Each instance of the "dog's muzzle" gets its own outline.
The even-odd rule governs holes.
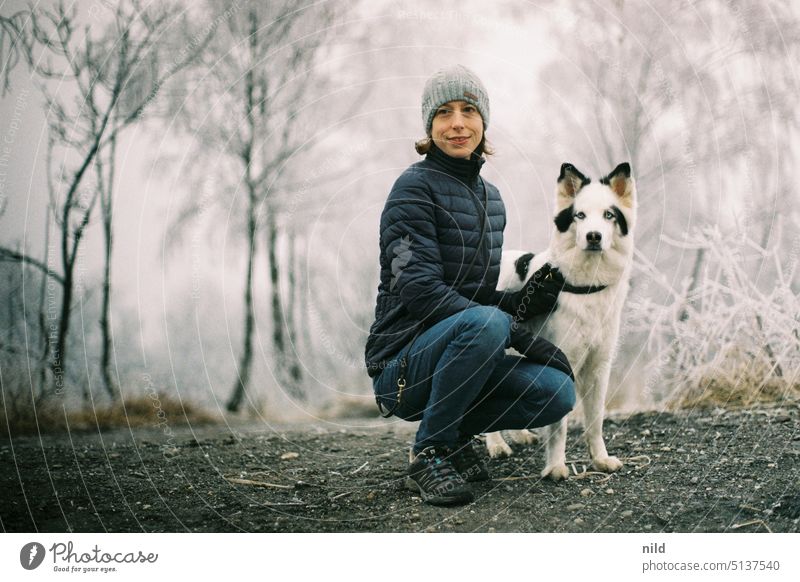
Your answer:
[[[592,231],[586,234],[587,245],[585,250],[590,251],[601,251],[602,249],[601,243],[602,237],[601,233],[596,231]]]

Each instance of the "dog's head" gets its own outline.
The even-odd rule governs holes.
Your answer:
[[[635,183],[628,163],[620,164],[598,183],[594,183],[571,164],[563,163],[557,184],[557,214],[554,221],[559,233],[575,235],[569,242],[579,250],[591,253],[601,253],[608,250],[619,240],[629,236],[635,219]]]

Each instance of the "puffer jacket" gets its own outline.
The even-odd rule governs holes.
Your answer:
[[[474,155],[469,159],[452,158],[433,145],[425,159],[410,166],[396,181],[389,195],[380,220],[380,277],[374,321],[366,344],[365,358],[368,375],[374,378],[383,370],[387,362],[414,338],[417,333],[450,316],[476,305],[497,305],[508,311],[509,295],[497,291],[504,229],[506,224],[505,208],[498,189],[479,176],[484,159]],[[481,232],[481,217],[484,213],[486,217],[484,243],[478,248]],[[469,272],[464,272],[475,257],[475,262]]]

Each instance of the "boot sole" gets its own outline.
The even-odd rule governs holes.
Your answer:
[[[447,506],[462,505],[474,501],[474,494],[470,491],[465,491],[461,493],[455,493],[451,495],[432,495],[423,491],[416,482],[410,477],[406,477],[405,482],[406,489],[420,493],[424,502],[432,505]]]

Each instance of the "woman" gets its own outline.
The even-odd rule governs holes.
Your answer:
[[[381,410],[409,421],[420,420],[406,482],[409,488],[419,491],[426,502],[439,505],[468,504],[474,497],[467,482],[489,480],[488,468],[474,448],[473,435],[483,432],[544,426],[562,418],[574,407],[575,398],[572,373],[565,356],[555,346],[520,329],[515,322],[555,308],[562,278],[546,266],[518,293],[497,292],[506,211],[497,188],[479,177],[485,155],[492,154],[485,137],[490,115],[489,100],[482,82],[462,65],[435,73],[427,82],[422,96],[422,117],[427,137],[415,145],[425,159],[409,167],[394,184],[380,220],[380,254],[381,274],[374,320],[366,346],[366,363]],[[509,345],[524,354],[524,358],[504,354]]]

